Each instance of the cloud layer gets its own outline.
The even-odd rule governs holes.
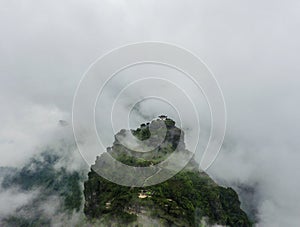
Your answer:
[[[185,2],[177,1],[99,1],[46,1],[40,2],[29,0],[20,2],[4,0],[0,0],[0,26],[1,30],[0,51],[0,134],[1,166],[19,165],[34,153],[38,151],[38,147],[51,142],[60,135],[58,121],[62,119],[70,121],[73,94],[82,75],[92,61],[111,49],[128,43],[151,40],[175,43],[189,49],[202,58],[214,73],[222,88],[226,100],[228,115],[228,128],[224,146],[219,157],[209,171],[217,179],[221,179],[229,184],[238,182],[249,185],[257,185],[260,226],[296,226],[300,224],[299,215],[300,211],[299,182],[299,142],[298,138],[300,109],[297,104],[299,103],[300,67],[298,54],[300,49],[299,15],[300,4],[297,0],[279,1],[189,1]],[[23,199],[28,195],[20,195]]]

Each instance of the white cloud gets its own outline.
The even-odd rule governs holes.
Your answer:
[[[25,204],[29,203],[31,201],[38,195],[39,191],[37,190],[32,191],[28,192],[23,192],[17,191],[19,190],[15,188],[15,189],[6,190],[0,192],[0,222],[3,217],[6,217],[15,213],[17,208],[19,208]]]
[[[298,53],[300,49],[299,14],[300,4],[297,0],[279,1],[191,1],[187,2],[177,1],[152,2],[146,1],[46,1],[40,2],[28,0],[20,2],[14,1],[0,0],[0,27],[1,31],[0,50],[0,95],[1,107],[0,150],[1,158],[0,165],[13,165],[20,162],[34,152],[36,147],[44,143],[61,129],[57,125],[58,119],[69,119],[73,95],[80,78],[87,67],[94,59],[111,49],[129,42],[152,40],[176,43],[190,49],[204,59],[215,74],[223,90],[227,105],[228,117],[228,128],[225,146],[219,158],[210,171],[215,177],[224,179],[230,182],[239,181],[250,184],[257,181],[260,186],[259,191],[262,200],[258,208],[263,226],[270,226],[278,224],[296,226],[300,223],[298,215],[300,210],[298,193],[299,187],[299,166],[295,160],[299,160],[299,123],[300,109],[298,105],[300,97],[298,93],[300,82],[299,76],[300,70]]]

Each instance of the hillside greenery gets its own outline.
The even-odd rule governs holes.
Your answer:
[[[121,226],[136,222],[140,214],[146,213],[155,219],[159,219],[162,225],[169,226],[200,226],[201,221],[204,218],[208,219],[208,224],[217,224],[229,226],[250,226],[252,225],[245,212],[240,209],[240,202],[237,193],[231,188],[225,188],[218,185],[205,173],[199,171],[196,162],[192,159],[185,169],[184,169],[171,178],[164,182],[156,185],[141,188],[121,186],[111,182],[98,175],[92,168],[88,175],[88,179],[84,184],[84,195],[85,199],[84,212],[86,216],[92,220],[99,219],[105,220],[109,223],[113,220]],[[150,156],[144,157],[130,156],[135,152],[129,150],[123,146],[116,140],[108,152],[119,161],[125,164],[133,166],[147,166],[158,163],[164,159],[179,146],[183,150],[185,150],[184,142],[182,137],[183,133],[180,129],[176,127],[174,121],[167,118],[165,122],[167,126],[167,131],[165,139],[162,145],[155,150]],[[139,128],[131,131],[135,136],[141,140],[146,140],[153,136],[149,130],[149,124],[144,124]]]
[[[50,217],[44,217],[39,207],[56,197],[61,205],[58,212],[71,214],[80,210],[82,206],[83,196],[81,183],[84,178],[78,171],[69,171],[64,167],[57,167],[56,165],[61,158],[58,154],[51,150],[47,150],[32,158],[24,167],[19,170],[14,170],[13,174],[7,174],[4,178],[1,185],[4,190],[16,188],[21,192],[32,192],[36,190],[39,191],[38,196],[34,198],[29,204],[24,204],[22,207],[18,208],[17,215],[8,216],[4,220],[5,226],[50,226]]]

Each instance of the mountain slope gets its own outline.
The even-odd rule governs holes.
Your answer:
[[[13,169],[9,168],[4,175],[1,185],[1,192],[10,192],[9,194],[20,194],[30,198],[25,201],[11,214],[4,217],[0,217],[0,225],[3,226],[13,227],[18,226],[26,227],[39,226],[53,226],[56,221],[59,227],[63,221],[68,223],[68,221],[74,213],[82,211],[81,210],[83,198],[82,189],[82,183],[84,179],[83,170],[75,171],[68,171],[65,167],[60,165],[63,158],[61,154],[56,151],[49,149],[33,157],[20,169]],[[9,207],[11,204],[7,204]]]
[[[189,153],[185,148],[183,132],[175,126],[175,122],[167,118],[165,119],[157,119],[147,124],[142,124],[140,128],[131,131],[121,130],[115,137],[115,141],[113,145],[107,152],[98,157],[95,164],[92,168],[88,175],[88,179],[84,184],[84,195],[85,199],[84,212],[87,217],[91,220],[99,220],[107,225],[124,226],[132,226],[139,225],[148,226],[154,223],[159,226],[192,226],[211,225],[216,224],[230,226],[251,226],[251,223],[246,214],[240,208],[240,202],[236,192],[230,188],[225,188],[218,185],[204,172],[197,170],[199,169],[193,158],[184,169],[163,183],[145,187],[131,187],[121,186],[111,182],[98,175],[93,169],[99,169],[105,162],[106,155],[110,154],[117,160],[125,164],[132,166],[147,167],[161,162],[174,152]],[[149,152],[136,152],[125,147],[118,139],[123,138],[127,133],[131,133],[141,141],[151,138],[154,144],[163,130],[162,122],[166,125],[165,139],[161,145]],[[131,178],[124,172],[124,177]],[[155,129],[150,132],[151,127]]]

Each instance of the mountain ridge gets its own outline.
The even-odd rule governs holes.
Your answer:
[[[154,120],[150,123],[143,124],[138,128],[134,130],[122,130],[116,134],[113,146],[107,149],[107,152],[98,157],[96,161],[88,175],[88,179],[84,184],[84,193],[85,199],[84,212],[86,216],[92,220],[101,219],[104,223],[117,226],[132,226],[145,224],[141,217],[147,217],[151,219],[160,226],[189,226],[214,225],[212,224],[235,226],[251,226],[252,224],[245,212],[240,209],[240,203],[237,193],[231,188],[225,188],[218,185],[204,172],[198,170],[198,165],[192,157],[184,169],[167,180],[161,183],[144,187],[127,187],[111,182],[97,174],[94,169],[98,170],[104,162],[105,156],[109,154],[118,161],[133,167],[149,167],[165,161],[174,152],[192,153],[185,149],[184,138],[184,134],[181,129],[177,128],[173,120],[166,117],[163,119],[159,118]],[[135,137],[142,141],[152,138],[152,142],[157,140],[156,135],[160,135],[163,127],[157,122],[164,123],[167,129],[163,143],[150,152],[144,153],[131,150],[118,141],[119,135],[124,135],[128,132],[132,133]],[[150,133],[153,123],[161,126],[159,127],[153,127],[155,130]],[[124,173],[123,177],[131,178]]]

